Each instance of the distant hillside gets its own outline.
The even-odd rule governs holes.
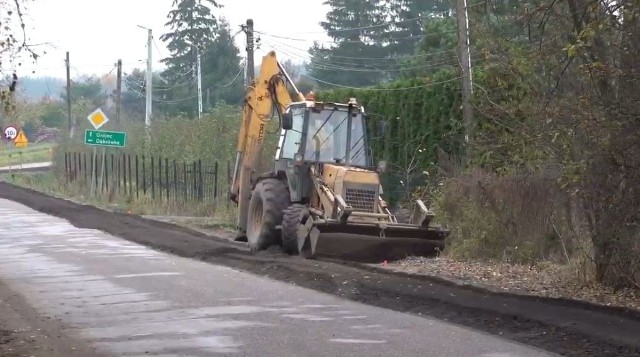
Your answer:
[[[66,85],[66,81],[60,78],[48,77],[25,77],[19,78],[18,85],[18,91],[31,100],[36,101],[46,96],[56,99],[60,99],[60,94],[64,89]]]

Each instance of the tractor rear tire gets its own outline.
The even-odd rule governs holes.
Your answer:
[[[268,249],[271,245],[279,244],[279,236],[275,227],[282,223],[283,210],[290,205],[288,188],[285,183],[277,179],[269,178],[261,181],[254,187],[248,209],[247,230],[247,241],[252,252]]]
[[[394,214],[398,223],[409,224],[411,220],[411,211],[405,208],[400,208],[396,210]]]
[[[287,208],[284,212],[282,222],[282,229],[281,233],[283,250],[288,254],[292,255],[298,253],[298,227],[303,224],[307,217],[309,217],[309,210],[304,204],[295,203]]]

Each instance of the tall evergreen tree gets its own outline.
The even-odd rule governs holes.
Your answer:
[[[388,32],[389,40],[393,52],[398,55],[411,54],[415,52],[420,41],[427,22],[433,18],[449,17],[453,6],[451,0],[389,0],[389,11],[391,20],[394,22],[393,29]]]
[[[359,86],[377,84],[382,78],[381,74],[369,59],[373,57],[384,55],[384,50],[381,45],[382,34],[386,31],[386,8],[383,0],[327,0],[323,3],[332,9],[327,13],[326,20],[320,23],[337,45],[336,47],[328,48],[324,46],[315,45],[310,51],[312,58],[309,68],[312,76],[324,81],[341,84]]]
[[[165,26],[169,27],[170,31],[162,35],[160,39],[167,43],[167,47],[170,52],[171,56],[162,60],[167,66],[167,71],[163,74],[164,78],[170,81],[183,81],[185,73],[191,73],[196,60],[196,45],[203,51],[213,44],[218,27],[218,22],[212,11],[211,7],[220,9],[221,5],[215,0],[173,0],[173,9],[169,12]]]
[[[244,97],[243,88],[243,78],[241,72],[242,68],[239,48],[235,45],[233,36],[228,22],[222,17],[219,22],[219,26],[216,38],[213,42],[202,55],[203,94],[206,106],[213,106],[218,100],[222,100],[230,104],[240,103]]]
[[[213,10],[222,7],[217,0],[173,0],[173,8],[167,15],[168,20],[165,25],[171,30],[159,38],[166,43],[171,55],[161,61],[168,66],[162,74],[163,82],[157,89],[154,97],[161,98],[160,108],[169,115],[174,115],[178,113],[184,113],[193,117],[197,112],[197,74],[196,70],[197,54],[199,50],[202,59],[209,48],[214,45],[218,34],[219,24]]]

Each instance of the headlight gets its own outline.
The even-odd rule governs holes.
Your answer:
[[[296,153],[294,156],[294,161],[297,163],[302,163],[303,159],[303,155],[300,153]]]

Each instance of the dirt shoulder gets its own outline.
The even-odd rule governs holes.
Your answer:
[[[227,266],[368,304],[414,314],[426,315],[491,333],[509,339],[565,355],[578,356],[631,356],[640,354],[640,314],[629,310],[599,306],[568,300],[557,300],[493,292],[470,286],[464,286],[432,277],[400,273],[341,261],[307,260],[270,251],[253,254],[246,249],[223,238],[213,238],[203,233],[168,223],[150,220],[138,216],[104,211],[97,208],[47,196],[34,191],[0,182],[0,196],[26,205],[41,212],[67,219],[76,227],[97,229],[165,252]]]
[[[64,327],[56,317],[40,315],[35,309],[30,306],[23,296],[16,293],[4,282],[0,280],[0,356],[13,357],[69,357],[100,356],[95,349],[64,334]]]
[[[587,284],[577,281],[565,266],[548,263],[531,266],[501,263],[459,261],[447,258],[430,259],[419,257],[412,257],[380,266],[390,271],[429,276],[435,278],[442,278],[461,285],[467,285],[500,293],[504,292],[523,295],[560,299],[569,299],[611,307],[626,308],[640,313],[640,291],[632,289],[613,289],[594,284]]]

